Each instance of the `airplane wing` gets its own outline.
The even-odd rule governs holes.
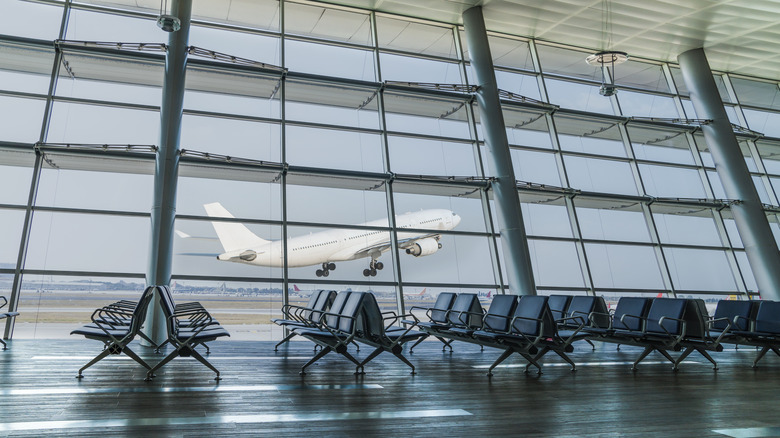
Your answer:
[[[361,249],[355,252],[356,257],[368,257],[372,253],[377,252],[386,252],[391,246],[389,240],[388,242],[384,242]],[[418,236],[412,238],[402,239],[398,241],[398,247],[401,249],[405,249],[412,246],[417,241],[428,238],[434,238],[437,240],[441,237],[440,234],[434,233]]]

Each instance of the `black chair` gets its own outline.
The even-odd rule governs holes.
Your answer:
[[[486,313],[478,312],[461,312],[459,319],[462,325],[458,327],[453,327],[448,330],[451,333],[461,337],[472,337],[475,332],[487,330],[491,331],[504,332],[508,331],[509,326],[518,301],[518,296],[507,294],[502,295],[496,295],[493,299]],[[466,323],[466,319],[473,316],[481,318],[483,325],[480,327],[474,327]]]
[[[566,312],[573,297],[574,296],[568,295],[550,295],[548,299],[548,305],[550,309],[553,319],[559,320],[567,316],[568,312]]]
[[[761,301],[756,312],[755,319],[746,321],[742,318],[738,318],[738,322],[743,323],[748,323],[752,328],[748,330],[733,330],[733,333],[740,337],[740,343],[760,347],[761,349],[755,358],[752,365],[755,368],[760,360],[765,356],[767,352],[772,351],[780,357],[780,302],[768,301]]]
[[[358,327],[358,320],[365,292],[344,291],[337,294],[329,312],[323,312],[319,322],[316,327],[305,327],[293,329],[295,332],[321,346],[321,350],[301,368],[300,375],[306,375],[306,368],[317,361],[330,352],[335,352],[345,357],[357,366],[355,374],[360,374],[363,370],[360,362],[347,352],[347,346],[354,341]]]
[[[15,311],[13,312],[6,312],[0,313],[0,320],[12,317],[18,316],[20,314],[19,313]],[[0,304],[0,309],[1,309],[7,305],[7,300],[4,296],[0,296],[0,300],[2,300],[2,304]],[[5,341],[0,337],[0,345],[1,343],[3,347],[3,351],[7,349],[7,345]]]
[[[151,380],[154,376],[154,372],[172,360],[177,357],[193,357],[202,364],[216,373],[215,381],[221,380],[219,371],[195,349],[198,345],[202,345],[222,337],[230,336],[229,332],[216,322],[207,311],[198,304],[189,306],[183,310],[178,310],[174,303],[170,290],[167,286],[152,286],[146,289],[156,289],[160,296],[163,313],[166,317],[167,339],[158,349],[167,344],[171,345],[174,349],[164,358],[147,372],[146,380]]]
[[[418,306],[414,306],[409,309],[410,313],[416,310],[423,310],[429,321],[401,320],[404,325],[413,325],[422,326],[432,329],[436,327],[445,329],[449,327],[447,323],[447,314],[452,308],[457,296],[455,293],[447,292],[442,292],[437,297],[436,301],[433,306],[429,308],[425,308]],[[443,352],[448,347],[452,350],[451,342],[439,336],[434,335],[434,337],[444,344],[442,348]],[[410,354],[416,346],[431,335],[427,332],[422,336],[409,348]],[[400,330],[403,328],[397,327],[390,330],[391,332]]]
[[[469,293],[463,293],[456,296],[451,309],[445,312],[444,322],[419,322],[417,326],[420,330],[428,334],[437,338],[452,350],[451,345],[452,339],[462,338],[459,333],[450,331],[454,328],[476,329],[482,327],[482,320],[484,313],[477,295]]]
[[[405,358],[402,353],[404,343],[426,337],[425,333],[414,330],[414,323],[405,328],[388,331],[386,321],[406,317],[413,317],[412,313],[405,315],[397,315],[383,316],[374,295],[366,292],[363,296],[362,308],[359,314],[358,329],[354,340],[371,346],[376,349],[371,353],[360,363],[358,372],[363,374],[365,365],[383,352],[389,352],[409,366],[411,370],[411,374],[415,374],[415,366]]]
[[[608,328],[609,324],[608,309],[602,296],[573,296],[566,310],[565,317],[557,319],[559,336],[566,338],[574,335],[584,337],[586,342],[595,350],[594,344],[586,337],[588,332],[578,333],[587,327]]]
[[[91,316],[92,324],[84,326],[70,333],[84,336],[88,339],[93,339],[103,342],[104,350],[79,370],[77,378],[83,378],[83,371],[111,354],[125,354],[150,371],[151,367],[127,345],[139,334],[145,320],[149,304],[153,298],[154,288],[149,286],[143,293],[132,312],[122,309],[107,307],[96,309]],[[127,325],[112,325],[108,321],[116,318],[127,319],[131,322]]]
[[[336,291],[320,290],[312,293],[306,306],[300,306],[288,305],[284,306],[282,310],[286,318],[280,319],[273,319],[272,322],[280,326],[288,329],[305,327],[314,327],[318,323],[322,313],[329,310],[336,296]],[[289,341],[298,334],[291,330],[285,338],[275,345],[274,351],[278,351],[278,347]]]

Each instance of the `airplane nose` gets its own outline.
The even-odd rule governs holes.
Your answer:
[[[452,223],[453,228],[458,226],[457,225],[461,222],[461,218],[459,215],[455,214],[453,214]]]

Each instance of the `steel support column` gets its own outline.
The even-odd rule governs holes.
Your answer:
[[[506,266],[509,288],[513,293],[521,295],[536,295],[536,291],[527,239],[523,222],[522,215],[505,127],[485,25],[481,7],[467,9],[462,16],[472,66],[478,87],[476,98],[479,106],[488,159],[495,178],[492,186],[497,213],[498,224]]]
[[[678,61],[693,104],[699,118],[713,120],[710,124],[703,125],[702,129],[727,197],[740,202],[730,206],[762,299],[780,300],[780,255],[759,197],[740,149],[718,91],[703,49],[693,49],[678,56]]]
[[[172,271],[173,241],[179,159],[179,147],[184,95],[188,39],[190,26],[191,0],[173,0],[171,14],[181,20],[181,27],[178,31],[170,32],[166,57],[160,116],[160,140],[155,162],[154,195],[151,211],[151,227],[150,250],[146,278],[147,285],[169,285]],[[144,333],[156,342],[162,342],[165,338],[165,322],[157,297],[150,306]]]

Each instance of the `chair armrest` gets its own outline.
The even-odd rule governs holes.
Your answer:
[[[389,316],[383,317],[383,322],[388,321],[386,320],[390,320],[393,322],[383,324],[385,329],[386,329],[393,325],[402,318],[411,317],[414,321],[413,326],[417,326],[419,319],[415,315],[411,313],[398,315],[394,312],[385,312],[381,315],[392,314]]]
[[[539,342],[544,336],[545,331],[545,327],[544,320],[540,318],[535,318],[519,316],[514,316],[511,321],[509,325],[509,330],[506,334],[512,334],[519,335],[528,341],[533,345]],[[540,326],[539,334],[532,341],[526,334],[519,332],[514,332],[513,329],[514,325],[517,320],[525,320],[539,322]]]
[[[632,318],[637,319],[641,321],[645,321],[645,323],[647,319],[643,317],[629,314],[623,314],[620,319],[619,322],[625,327],[623,328],[629,329],[624,321],[625,318]]]
[[[753,331],[754,329],[755,324],[755,320],[740,315],[736,315],[733,320],[734,326],[737,326],[739,321],[743,320],[747,321],[747,331]]]
[[[721,331],[720,335],[716,339],[712,340],[715,345],[719,345],[723,337],[729,333],[732,326],[731,321],[726,317],[716,319],[712,318],[711,320],[707,321],[708,325],[708,332],[712,327],[715,322],[724,321],[728,324],[725,329]],[[712,339],[707,332],[707,338]]]
[[[664,322],[668,320],[679,322],[681,325],[680,335],[676,337],[672,345],[676,345],[678,343],[683,339],[687,331],[687,322],[684,320],[670,317],[666,316],[662,316],[658,321],[659,326],[665,331],[668,336],[673,337],[675,336],[669,332],[664,326]]]
[[[471,327],[471,325],[465,320],[464,319],[464,315],[471,316],[478,316],[482,317],[482,325],[479,327],[483,328],[484,326],[484,322],[485,310],[483,309],[481,313],[475,312],[466,311],[458,312],[458,319],[463,325],[467,327]]]
[[[611,329],[613,325],[613,320],[614,310],[613,310],[606,313],[602,312],[595,312],[595,311],[588,314],[588,319],[595,327],[596,323],[595,318],[600,316],[606,318],[607,321],[609,321],[609,327],[607,328]]]

